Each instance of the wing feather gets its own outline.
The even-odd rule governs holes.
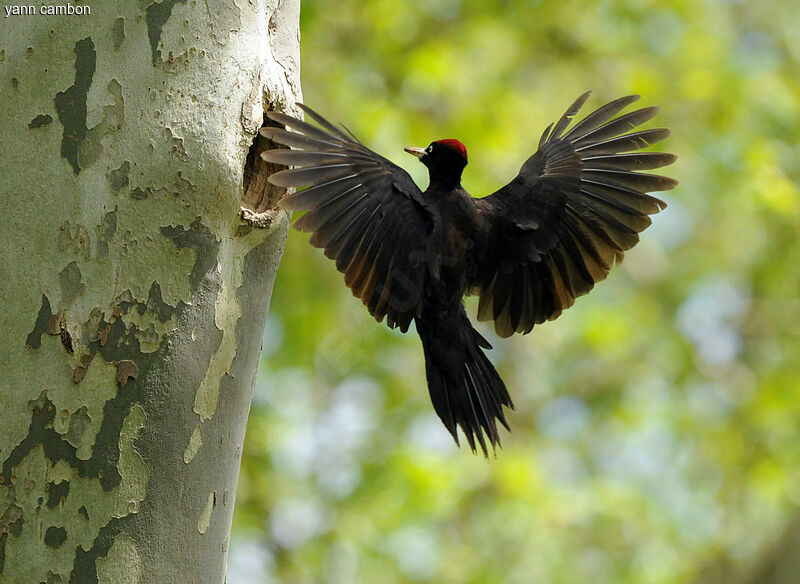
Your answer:
[[[334,139],[325,140],[316,138],[282,128],[270,127],[265,127],[260,130],[260,134],[273,142],[291,147],[300,148],[305,148],[316,151],[324,151],[329,148],[335,151],[342,148],[342,144]],[[273,114],[267,114],[270,119],[274,119]]]
[[[618,154],[590,156],[583,156],[582,161],[586,169],[633,170],[645,170],[658,168],[671,164],[676,160],[676,156],[672,154],[657,152],[642,152],[638,153]]]
[[[321,248],[345,276],[345,282],[379,322],[385,318],[387,325],[406,331],[414,317],[420,314],[423,287],[428,274],[420,265],[426,249],[425,243],[434,225],[435,218],[418,188],[406,172],[366,147],[345,130],[337,127],[306,106],[298,104],[320,127],[279,112],[268,112],[268,117],[288,128],[262,128],[261,133],[273,142],[294,148],[269,150],[261,154],[265,160],[292,167],[273,174],[268,180],[273,184],[284,187],[309,187],[283,198],[279,204],[285,209],[308,211],[292,225],[298,230],[311,232],[310,243]]]
[[[477,266],[470,282],[470,290],[480,295],[478,320],[494,320],[496,332],[501,336],[530,332],[534,325],[556,318],[598,282],[605,279],[614,263],[621,261],[625,252],[638,242],[640,233],[652,223],[649,216],[665,209],[666,203],[647,193],[672,189],[678,182],[668,177],[640,172],[669,165],[677,158],[669,153],[636,151],[666,138],[670,130],[663,128],[636,130],[639,125],[652,119],[658,111],[658,107],[646,107],[616,117],[625,107],[638,100],[638,96],[622,97],[599,108],[567,130],[568,126],[588,97],[588,93],[580,96],[559,120],[545,131],[536,153],[524,163],[517,178],[497,192],[475,202],[487,220],[484,236],[490,251],[481,257],[492,258]]]

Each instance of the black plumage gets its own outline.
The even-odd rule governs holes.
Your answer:
[[[483,199],[472,198],[461,186],[461,174],[468,161],[465,147],[457,140],[437,140],[425,149],[406,148],[429,168],[430,184],[424,194],[405,171],[366,147],[345,129],[338,128],[306,106],[298,104],[320,127],[274,111],[267,115],[288,129],[265,127],[261,133],[273,142],[295,148],[270,150],[261,155],[268,161],[293,167],[273,174],[269,182],[282,187],[309,187],[285,197],[280,204],[284,209],[309,211],[294,223],[294,228],[312,233],[310,242],[335,261],[350,288],[377,320],[405,332],[414,320],[423,345],[429,391],[436,412],[458,443],[457,425],[461,427],[473,451],[478,444],[485,454],[500,441],[496,422],[508,428],[503,407],[514,408],[503,382],[482,350],[492,347],[469,323],[462,300],[466,293],[479,295],[478,320],[493,320],[498,336],[530,332],[535,325],[556,318],[580,296],[590,291],[639,239],[639,233],[651,224],[649,216],[665,209],[665,202],[647,193],[672,189],[677,183],[671,178],[640,172],[672,164],[674,154],[637,151],[669,136],[667,128],[633,131],[658,113],[653,106],[614,117],[639,97],[629,96],[614,100],[567,129],[590,93],[580,96],[542,136],[538,151],[523,164],[519,173],[509,184]]]

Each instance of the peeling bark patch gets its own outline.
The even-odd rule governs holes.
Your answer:
[[[28,125],[29,129],[34,129],[49,125],[53,122],[52,116],[44,114],[40,114],[31,120]]]
[[[86,125],[87,111],[87,99],[88,93],[96,67],[96,52],[91,36],[77,42],[74,51],[76,55],[75,67],[76,71],[74,84],[65,91],[57,93],[54,99],[57,113],[64,129],[61,146],[61,154],[71,165],[75,174],[79,174],[80,168],[78,161],[78,148],[85,138],[88,130]]]
[[[94,355],[90,353],[88,354],[84,354],[81,358],[81,363],[76,368],[73,373],[73,383],[80,383],[83,379],[85,375],[89,365],[93,359]]]
[[[146,190],[144,190],[139,187],[135,187],[130,193],[131,198],[138,200],[143,200],[148,198],[149,194]]]
[[[175,157],[184,162],[188,162],[189,158],[186,152],[183,138],[174,134],[171,128],[165,126],[164,131],[165,140],[170,146],[170,151]]]
[[[83,225],[75,225],[74,234],[70,223],[67,219],[59,228],[58,242],[57,245],[59,250],[63,251],[69,248],[76,253],[87,259],[90,257],[90,248],[91,242],[88,231]]]
[[[74,348],[72,338],[70,333],[66,326],[63,326],[59,334],[62,344],[67,352],[74,353]]]
[[[39,399],[29,402],[32,412],[31,421],[27,436],[13,449],[2,463],[2,474],[0,478],[4,484],[11,484],[12,470],[17,465],[38,445],[42,445],[45,454],[53,463],[62,460],[78,470],[80,476],[96,477],[98,468],[78,459],[76,455],[76,448],[63,440],[53,427],[55,412],[54,404],[45,396],[47,392],[43,391]]]
[[[103,107],[103,119],[87,131],[84,140],[78,145],[78,164],[81,169],[87,168],[96,162],[104,150],[100,139],[120,129],[124,124],[124,103],[121,85],[115,78],[108,83],[107,90],[114,98],[114,105],[107,105]]]
[[[119,317],[129,311],[130,305],[122,302],[115,309],[110,322],[105,321],[105,315],[98,321],[97,328],[96,339],[90,343],[90,349],[95,355],[98,351],[107,362],[121,361],[133,356],[138,356],[140,352],[139,343],[135,336],[135,326],[127,330],[125,322]]]
[[[141,390],[137,378],[141,374],[142,362],[136,365],[136,377],[126,377],[126,392],[120,392],[103,406],[103,413],[101,427],[97,434],[90,461],[93,470],[102,468],[104,472],[100,478],[104,491],[110,491],[120,483],[121,477],[117,466],[120,454],[119,438],[124,420],[130,411],[133,403],[139,399]],[[98,339],[89,343],[89,348],[94,354],[99,353],[106,362],[111,363],[130,360],[125,358],[134,356],[141,358],[140,344],[135,335],[136,331],[135,326],[128,331],[122,319],[112,317],[113,322],[107,323],[102,317],[98,323]]]
[[[83,365],[79,365],[73,372],[73,382],[77,384],[81,382],[85,376],[87,368]]]
[[[196,259],[190,275],[190,282],[192,290],[196,290],[205,275],[217,266],[217,259],[220,245],[209,228],[203,224],[198,216],[187,231],[182,225],[174,226],[164,226],[160,228],[161,234],[173,240],[178,249],[190,248],[196,252]]]
[[[85,292],[85,284],[81,281],[82,276],[76,261],[72,261],[58,274],[58,278],[61,291],[61,306],[65,307],[72,304],[78,296]]]
[[[121,387],[125,386],[129,379],[137,379],[138,371],[137,365],[133,361],[127,360],[119,361],[113,363],[117,370],[117,382]]]
[[[141,455],[135,447],[135,443],[147,420],[147,415],[143,407],[138,404],[134,404],[123,422],[118,441],[120,455],[117,465],[121,476],[124,477],[124,483],[120,484],[119,498],[126,503],[117,506],[117,513],[123,515],[135,514],[139,512],[139,507],[146,495],[150,472]]]
[[[164,0],[161,2],[154,2],[147,7],[146,12],[146,21],[152,56],[152,61],[155,66],[161,58],[161,52],[158,47],[161,37],[163,27],[170,18],[174,5],[177,3],[185,4],[187,0]]]
[[[130,197],[135,200],[142,200],[151,198],[157,200],[167,200],[170,196],[176,199],[181,198],[184,203],[187,203],[187,198],[190,199],[192,194],[197,192],[197,186],[182,176],[182,172],[178,171],[174,181],[171,185],[156,187],[151,185],[143,188],[139,187],[135,187],[129,191]],[[172,153],[177,157],[186,156],[182,146],[182,138],[181,142],[173,143],[173,148]]]
[[[113,323],[105,323],[102,319],[98,326],[108,328],[106,343],[103,347],[98,340],[90,342],[89,349],[93,354],[100,353],[106,362],[114,364],[117,368],[117,382],[126,386],[126,392],[120,392],[104,404],[101,426],[96,435],[91,457],[88,461],[79,460],[74,443],[80,445],[82,436],[91,421],[87,412],[79,410],[72,414],[68,431],[63,442],[70,450],[69,464],[82,470],[81,475],[99,479],[104,491],[109,492],[120,484],[122,477],[118,468],[121,448],[119,439],[124,421],[129,414],[133,403],[139,398],[140,388],[138,384],[139,368],[134,362],[120,357],[139,354],[139,343],[133,330],[127,335],[124,322],[120,319],[115,319]]]
[[[66,528],[51,526],[46,531],[44,541],[47,546],[55,549],[59,548],[63,544],[67,536]]]
[[[120,533],[122,526],[126,522],[127,517],[117,519],[113,519],[105,526],[101,528],[90,549],[86,552],[81,545],[77,546],[72,571],[70,575],[69,584],[98,584],[97,559],[107,556],[116,536]]]
[[[158,349],[161,336],[156,331],[153,323],[150,323],[149,327],[143,331],[140,327],[136,333],[136,337],[140,342],[143,352],[152,352]]]
[[[49,508],[54,508],[65,500],[69,493],[70,487],[69,481],[63,480],[58,483],[53,483],[51,482],[46,484],[46,490],[48,494],[48,497],[46,505]]]
[[[22,508],[12,503],[5,511],[0,519],[0,533],[6,534],[11,531],[12,535],[18,536],[20,534],[14,526],[18,526],[21,528],[24,512]]]
[[[145,310],[150,310],[156,314],[160,322],[166,322],[170,320],[175,312],[175,308],[165,302],[162,296],[161,288],[158,282],[154,281],[151,286],[146,305],[139,304],[138,308],[139,314],[144,314]]]
[[[68,430],[64,437],[71,445],[77,448],[79,447],[83,439],[84,432],[91,422],[91,418],[88,414],[88,407],[83,406],[71,414]]]
[[[197,186],[187,179],[182,176],[182,171],[177,172],[176,180],[173,186],[176,190],[176,197],[181,193],[193,193],[197,191]]]
[[[74,353],[74,349],[72,337],[67,325],[68,325],[65,313],[63,311],[51,316],[47,321],[46,332],[51,335],[60,336],[62,344],[67,352]]]
[[[124,26],[125,22],[123,17],[118,17],[114,22],[112,26],[112,35],[114,46],[114,51],[119,50],[124,40],[125,36],[125,31]]]
[[[104,347],[107,342],[109,333],[111,332],[111,328],[108,323],[104,328],[98,332],[98,340],[100,347]]]
[[[9,529],[9,533],[13,536],[17,538],[21,535],[23,526],[24,519],[21,514],[20,517],[14,522],[10,524]]]
[[[205,534],[205,533],[210,525],[213,511],[216,504],[216,498],[217,500],[216,492],[212,490],[209,493],[207,501],[198,521],[197,529],[200,534]]]
[[[33,349],[38,349],[41,345],[41,337],[43,333],[47,332],[48,322],[52,316],[51,307],[47,296],[43,294],[42,297],[42,304],[38,313],[33,329],[26,338],[26,347]]]
[[[129,185],[129,176],[131,165],[129,161],[123,161],[119,168],[111,171],[108,176],[110,187],[113,192],[117,193]]]
[[[98,582],[104,584],[139,584],[143,568],[142,560],[135,543],[132,539],[121,533],[114,540],[106,556],[96,559]]]
[[[200,427],[196,426],[192,434],[187,447],[184,453],[184,461],[187,465],[194,459],[202,444],[202,439]]]
[[[107,212],[104,216],[101,223],[96,228],[98,237],[97,240],[97,257],[100,261],[107,257],[109,248],[108,244],[115,234],[117,227],[117,219],[116,208],[115,210]]]
[[[264,110],[265,102],[264,89],[265,83],[264,78],[265,72],[260,72],[242,106],[242,125],[244,130],[249,134],[257,135],[265,121]]]

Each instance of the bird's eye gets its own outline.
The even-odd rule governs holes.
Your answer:
[[[432,145],[428,145],[430,146],[426,149],[426,153],[431,153],[432,151],[432,147],[433,149]]]

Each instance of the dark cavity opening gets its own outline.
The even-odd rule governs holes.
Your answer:
[[[286,192],[285,188],[275,186],[268,183],[268,179],[271,174],[285,167],[264,161],[260,155],[265,150],[282,147],[262,136],[258,132],[251,146],[245,164],[243,174],[243,190],[242,207],[256,214],[265,213],[275,208],[278,202]],[[284,127],[268,119],[265,114],[261,127]]]

